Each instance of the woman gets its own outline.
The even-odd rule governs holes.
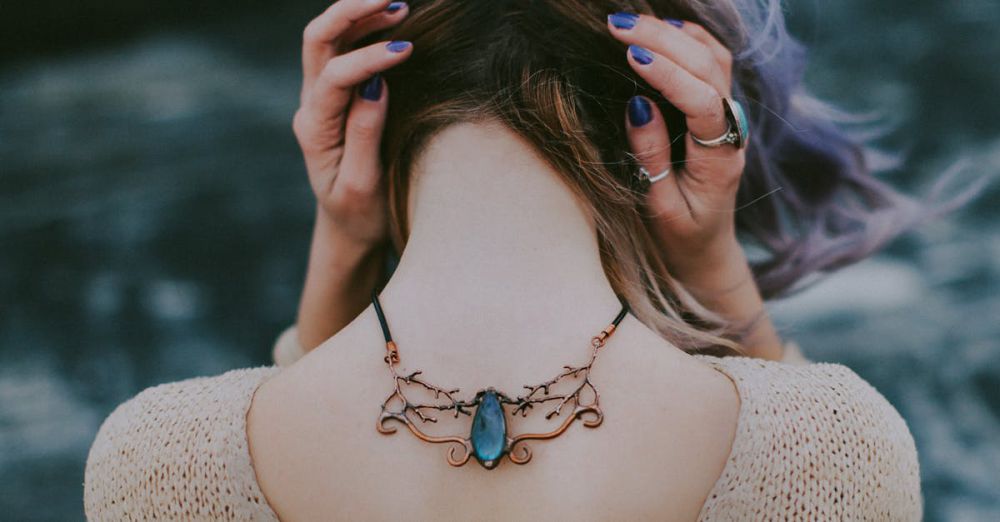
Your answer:
[[[523,520],[557,516],[578,519],[920,519],[922,509],[915,447],[904,421],[879,393],[845,366],[767,361],[790,357],[763,311],[762,297],[777,296],[813,272],[835,268],[865,256],[912,222],[907,201],[866,173],[859,148],[811,110],[810,98],[793,91],[798,56],[773,10],[755,11],[754,2],[431,1],[340,0],[308,25],[304,36],[302,106],[293,121],[318,201],[313,248],[297,326],[287,331],[274,350],[279,366],[247,369],[150,388],[118,408],[103,424],[87,461],[85,502],[90,519],[159,518],[302,520],[415,518]],[[381,259],[390,249],[403,253],[383,289]],[[763,256],[751,267],[736,238],[740,234]]]

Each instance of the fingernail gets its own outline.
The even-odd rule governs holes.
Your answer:
[[[373,101],[377,101],[380,99],[382,92],[382,79],[380,74],[377,73],[367,80],[361,85],[360,90],[361,97],[367,100]]]
[[[671,18],[664,18],[664,21],[678,28],[679,28],[683,27],[684,23],[682,20]]]
[[[651,52],[644,48],[637,45],[629,45],[629,51],[632,57],[639,63],[643,65],[648,64],[652,62],[654,57]]]
[[[397,53],[402,52],[409,48],[412,44],[408,41],[391,41],[386,44],[386,47],[389,51]]]
[[[629,99],[627,113],[629,121],[633,126],[638,127],[643,126],[651,121],[652,117],[652,111],[649,103],[643,96],[634,96]]]
[[[608,19],[613,26],[618,29],[632,29],[636,24],[639,18],[636,14],[624,12],[618,12],[608,15]]]
[[[389,13],[393,13],[403,8],[406,4],[406,2],[398,1],[394,1],[389,4],[385,10]]]

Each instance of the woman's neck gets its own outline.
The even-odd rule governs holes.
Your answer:
[[[409,336],[420,337],[420,344],[445,344],[449,351],[461,346],[477,350],[521,346],[538,348],[540,342],[586,341],[612,320],[621,306],[602,268],[595,227],[585,208],[554,170],[521,138],[499,124],[454,124],[434,137],[413,171],[414,178],[409,201],[411,231],[396,270],[380,297],[396,339],[405,344]]]

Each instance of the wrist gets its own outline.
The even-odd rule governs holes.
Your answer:
[[[375,243],[361,242],[341,234],[335,225],[319,214],[315,224],[305,283],[300,300],[297,320],[299,341],[306,351],[313,349],[353,320],[367,306],[369,293],[381,280],[384,264],[384,257],[389,251],[385,242]]]
[[[734,241],[731,245],[726,246],[710,256],[704,258],[686,271],[671,272],[675,279],[698,301],[709,309],[729,320],[741,323],[750,321],[764,310],[764,304],[746,257],[741,247]]]
[[[363,240],[349,234],[345,234],[341,226],[337,225],[323,209],[317,209],[312,242],[312,248],[315,254],[324,260],[327,267],[336,269],[341,272],[352,272],[369,263],[381,250],[382,242]]]
[[[697,255],[687,255],[683,262],[667,266],[672,274],[699,303],[728,321],[739,342],[750,356],[778,360],[783,356],[781,341],[768,314],[744,251],[734,237],[703,250]]]
[[[667,259],[667,266],[674,278],[693,291],[713,293],[725,292],[740,286],[746,282],[752,280],[752,273],[742,248],[736,240],[732,239],[702,249],[694,256],[687,251],[681,252],[680,259]]]

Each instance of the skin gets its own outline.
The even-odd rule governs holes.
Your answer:
[[[682,165],[671,165],[670,146],[672,138],[660,111],[652,104],[653,119],[639,128],[626,121],[630,144],[641,164],[652,174],[671,166],[672,172],[668,177],[653,184],[647,197],[647,205],[653,218],[649,225],[663,247],[668,268],[705,306],[736,324],[751,324],[752,328],[741,341],[751,356],[777,360],[782,358],[782,343],[765,311],[763,300],[755,283],[743,250],[736,238],[734,215],[737,191],[745,162],[745,151],[732,146],[709,148],[698,145],[691,138],[692,133],[703,140],[715,138],[728,130],[719,97],[731,97],[732,54],[701,26],[687,21],[680,27],[651,16],[640,15],[633,28],[617,29],[609,20],[608,27],[614,36],[630,46],[637,45],[647,50],[654,58],[649,64],[643,64],[636,60],[631,49],[627,53],[629,63],[638,74],[685,114],[689,132],[685,134],[687,157]]]
[[[550,519],[694,520],[723,472],[737,436],[740,396],[732,381],[628,315],[600,354],[592,374],[606,418],[597,430],[574,425],[555,440],[532,443],[533,461],[522,467],[506,461],[488,472],[473,461],[458,470],[445,462],[446,446],[422,443],[400,425],[393,436],[375,434],[378,405],[390,391],[379,327],[367,296],[377,276],[386,230],[384,182],[377,155],[389,97],[387,84],[376,102],[362,98],[353,89],[372,75],[405,60],[413,49],[393,54],[382,42],[348,52],[357,37],[401,21],[408,8],[387,13],[388,0],[340,0],[309,25],[304,36],[302,105],[293,123],[318,201],[314,237],[298,321],[300,342],[311,351],[257,388],[247,416],[247,436],[258,485],[281,520],[419,519],[502,520]],[[578,363],[587,338],[608,323],[621,306],[602,268],[595,224],[559,177],[531,146],[503,126],[478,123],[455,125],[437,134],[415,166],[409,218],[412,228],[405,253],[380,298],[399,348],[401,374],[424,369],[429,382],[468,392],[489,385],[515,396],[525,384],[543,382],[566,363]],[[732,147],[701,149],[689,143],[687,161],[651,188],[648,203],[654,233],[662,241],[672,272],[712,309],[737,322],[757,315],[763,306],[735,234],[732,212],[744,154]],[[690,131],[707,139],[725,131],[717,96],[728,93],[730,58],[691,23],[679,29],[644,15],[632,30],[607,29],[620,39],[631,67],[688,115]],[[651,173],[667,167],[671,137],[658,112],[641,128],[626,124],[634,153]],[[781,346],[768,321],[761,321],[746,342],[753,355],[778,359]],[[438,435],[467,434],[468,419],[438,415],[439,422],[421,428]],[[545,432],[555,427],[539,413],[514,422],[512,433]],[[649,65],[637,64],[625,48],[636,43],[656,54]]]
[[[490,471],[472,461],[457,469],[445,462],[448,446],[423,443],[400,424],[395,435],[379,435],[374,428],[380,405],[394,389],[383,358],[386,349],[371,305],[335,335],[264,382],[256,392],[248,416],[247,432],[252,461],[263,495],[282,520],[694,520],[724,469],[735,437],[740,399],[731,381],[705,363],[674,346],[629,313],[596,358],[590,378],[599,393],[605,422],[591,430],[578,421],[554,440],[532,442],[533,460],[522,467],[506,460]],[[379,297],[398,349],[401,376],[420,369],[428,382],[454,390],[463,399],[490,385],[511,397],[523,392],[523,385],[546,382],[568,364],[584,364],[592,350],[588,340],[610,322],[621,307],[602,266],[595,222],[574,193],[528,142],[497,122],[453,124],[431,139],[413,168],[414,181],[409,208],[410,235],[399,265]],[[567,417],[544,418],[549,408],[539,405],[525,417],[509,418],[510,434],[550,432]],[[421,430],[435,435],[468,436],[470,418],[432,412],[439,422],[418,424]],[[570,393],[578,379],[552,387],[552,394]],[[416,386],[404,386],[408,397],[432,398]]]
[[[303,35],[303,82],[300,107],[293,120],[293,129],[304,155],[310,182],[317,199],[315,226],[306,279],[298,313],[299,342],[309,350],[341,329],[366,306],[369,293],[376,281],[384,254],[380,246],[387,233],[386,200],[378,149],[388,104],[389,90],[384,81],[380,100],[372,101],[362,98],[354,87],[373,75],[405,60],[412,52],[412,48],[397,52],[389,51],[385,41],[347,52],[358,38],[400,22],[408,11],[407,5],[392,13],[387,11],[388,0],[347,0],[337,2],[308,24]]]
[[[353,88],[376,73],[388,69],[409,57],[413,46],[400,52],[389,51],[383,41],[352,51],[351,44],[364,35],[400,22],[409,13],[406,5],[391,13],[386,11],[389,0],[339,0],[308,25],[304,33],[302,105],[295,115],[293,128],[304,155],[310,181],[318,202],[308,269],[297,318],[299,343],[309,351],[342,329],[366,307],[382,263],[387,229],[385,187],[378,153],[390,89],[383,82],[382,95],[376,102],[361,98]],[[651,230],[662,246],[669,269],[706,307],[738,325],[749,325],[750,329],[742,341],[748,355],[775,360],[782,358],[782,343],[766,311],[743,250],[736,238],[734,215],[736,193],[745,162],[745,152],[729,146],[706,148],[692,142],[690,132],[703,139],[712,139],[727,130],[720,97],[731,95],[732,56],[729,51],[702,27],[687,21],[680,27],[643,14],[631,29],[618,29],[608,22],[608,30],[626,46],[638,45],[652,53],[653,59],[648,65],[637,62],[629,48],[624,50],[632,69],[688,117],[687,158],[681,166],[670,164],[671,134],[654,103],[652,120],[639,128],[625,121],[633,154],[651,174],[671,166],[670,176],[652,185],[647,198]]]

